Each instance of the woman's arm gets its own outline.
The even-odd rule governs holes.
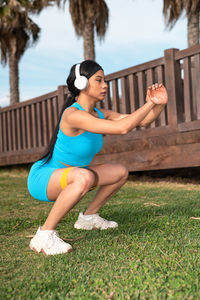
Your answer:
[[[64,128],[66,125],[66,129],[80,129],[91,132],[95,133],[108,134],[126,134],[131,130],[139,125],[141,121],[145,118],[155,105],[152,101],[148,101],[140,108],[131,114],[121,119],[117,120],[113,120],[99,119],[84,111],[78,110],[72,111],[66,110],[63,115],[62,122]]]
[[[147,126],[158,118],[158,117],[163,110],[168,100],[167,93],[165,88],[162,84],[158,84],[156,83],[148,88],[146,99],[147,102],[154,99],[155,102],[156,100],[156,104],[143,120],[137,125],[141,127],[145,127]],[[128,116],[130,114],[122,114],[108,110],[101,109],[101,110],[104,114],[105,118],[109,120],[118,120],[123,119],[123,118]],[[162,103],[163,104],[158,104],[158,103]]]

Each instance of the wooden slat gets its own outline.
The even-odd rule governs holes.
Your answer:
[[[41,111],[41,107],[42,107],[41,103],[36,103],[36,107],[37,123],[37,127],[38,143],[38,147],[42,147],[43,143],[42,142],[42,131],[43,133],[42,124]]]
[[[26,107],[26,123],[27,127],[26,125],[27,131],[27,148],[30,149],[31,147],[31,129],[32,125],[31,127],[30,112],[30,107],[28,104]]]
[[[16,110],[13,109],[11,112],[12,124],[12,131],[13,147],[13,151],[16,151],[17,149],[17,141],[16,126]]]
[[[37,141],[36,128],[37,124],[35,110],[35,104],[32,104],[31,107],[31,112],[32,128],[32,138],[33,148],[37,147]]]
[[[191,70],[190,63],[190,58],[188,57],[186,58],[185,58],[183,63],[184,69],[184,104],[185,118],[185,122],[190,122],[191,120],[191,104],[192,100],[191,85],[191,77],[190,68]]]
[[[3,139],[2,124],[3,120],[2,119],[2,113],[0,113],[0,153],[3,152]]]
[[[121,89],[122,93],[121,98],[121,113],[126,114],[130,113],[130,104],[128,90],[127,85],[127,81],[125,77],[122,77],[121,80]]]
[[[107,93],[104,101],[105,105],[104,103],[105,109],[112,110],[112,107],[110,93],[110,83],[108,80],[107,85],[108,83]]]
[[[200,120],[200,54],[196,54],[198,55],[195,55],[194,60],[195,70],[194,72],[195,76],[195,80],[193,84],[194,84],[196,100],[196,108],[197,112],[196,114],[197,120]]]
[[[63,106],[65,95],[65,86],[58,86],[58,94],[57,92],[58,98],[58,107],[59,115]]]
[[[53,132],[56,126],[58,121],[58,116],[59,118],[58,113],[58,108],[57,101],[57,97],[54,97],[52,100],[52,105],[53,109],[52,114],[53,112]]]
[[[20,108],[17,108],[16,111],[16,118],[17,134],[17,150],[22,150],[21,139],[21,132],[20,117]]]
[[[186,122],[188,123],[182,123],[178,125],[179,131],[181,132],[188,131],[192,131],[200,129],[200,120],[195,120],[197,121]],[[199,142],[198,140],[197,142]]]
[[[112,97],[113,105],[113,111],[118,112],[120,111],[119,102],[119,95],[118,88],[118,84],[117,80],[113,80],[112,83],[112,93],[113,99]]]
[[[158,66],[156,69],[157,77],[159,85],[161,82],[164,86],[165,85],[164,78],[163,70],[163,66]],[[167,124],[166,119],[166,106],[165,108],[161,113],[159,118],[160,122],[160,126],[165,126]]]
[[[20,110],[21,127],[22,145],[22,149],[26,149],[27,148],[26,137],[26,127],[25,118],[25,114],[24,107],[21,107]]]
[[[7,127],[8,143],[8,151],[12,151],[12,135],[11,128],[12,130],[11,123],[11,111],[8,111],[7,114]]]
[[[177,130],[177,126],[178,122],[177,117],[177,108],[176,99],[179,97],[176,84],[177,80],[177,72],[176,63],[174,58],[176,53],[179,50],[175,49],[168,49],[170,50],[165,50],[165,76],[166,86],[168,94],[168,98],[169,98],[167,106],[168,124],[168,126],[172,127],[175,130]]]
[[[4,112],[3,115],[3,151],[6,152],[8,151],[8,147],[7,136],[7,122],[6,115],[7,117],[7,112]]]
[[[129,91],[130,107],[130,112],[134,112],[139,106],[139,100],[137,84],[137,79],[135,75],[136,74],[130,74],[128,78],[129,80]]]
[[[47,121],[46,106],[46,101],[43,101],[42,104],[42,122],[43,136],[44,138],[43,142],[44,142],[43,146],[47,146],[48,141],[47,138]]]
[[[144,74],[143,72],[139,72],[138,75],[138,82],[139,98],[139,105],[140,107],[144,105],[145,101],[145,95],[144,91],[145,89]]]
[[[194,55],[198,53],[200,53],[200,45],[199,44],[192,47],[185,49],[181,51],[178,51],[175,55],[175,59],[178,60],[182,59],[186,57],[188,57]]]
[[[47,102],[47,115],[48,119],[47,117],[48,122],[47,120],[48,124],[48,134],[49,140],[51,139],[53,131],[53,127],[52,112],[52,103],[51,99],[48,99]]]

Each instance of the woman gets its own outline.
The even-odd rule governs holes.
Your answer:
[[[98,212],[103,205],[123,186],[127,179],[128,175],[127,169],[119,163],[113,164],[91,165],[93,158],[101,149],[103,145],[102,134],[125,134],[137,126],[146,126],[155,120],[160,114],[168,100],[166,90],[162,84],[155,84],[148,88],[146,102],[141,108],[130,114],[122,114],[108,110],[100,109],[95,108],[96,102],[104,100],[108,86],[105,81],[104,74],[102,67],[94,61],[87,60],[79,64],[73,66],[67,79],[67,83],[70,94],[67,103],[64,104],[59,121],[52,138],[48,150],[41,160],[37,161],[32,167],[28,179],[28,187],[30,194],[38,200],[55,202],[44,224],[38,228],[37,232],[30,242],[30,248],[38,253],[42,251],[47,255],[51,255],[70,252],[73,248],[69,244],[60,239],[58,234],[55,229],[60,220],[74,207],[87,192],[96,187],[98,187],[95,197],[84,213],[80,213],[74,227],[78,229],[84,229],[89,230],[95,228],[106,229],[111,228],[115,228],[119,225],[113,221],[108,221],[100,217]]]

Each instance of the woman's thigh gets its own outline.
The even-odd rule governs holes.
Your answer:
[[[128,171],[125,166],[121,165],[123,164],[113,163],[109,163],[105,164],[95,165],[89,166],[89,170],[93,171],[96,175],[97,179],[97,185],[99,186],[104,185],[108,185],[113,184],[124,178],[126,179],[128,176]]]
[[[61,177],[65,169],[66,168],[60,168],[62,169],[58,169],[53,172],[49,180],[47,188],[47,195],[48,199],[53,201],[57,199],[62,190],[61,185]],[[76,181],[81,181],[81,177],[86,179],[87,180],[91,180],[91,176],[94,177],[93,173],[87,169],[75,167],[72,167],[67,176],[67,186],[75,182]],[[90,173],[89,176],[88,178],[88,173]]]

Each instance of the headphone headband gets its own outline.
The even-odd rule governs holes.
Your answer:
[[[88,83],[88,81],[87,77],[80,74],[80,66],[81,64],[80,63],[76,65],[75,68],[75,78],[74,85],[77,89],[82,90],[83,90],[87,87]]]
[[[80,77],[81,76],[80,73],[80,63],[76,65],[75,68],[75,74],[76,78]]]

